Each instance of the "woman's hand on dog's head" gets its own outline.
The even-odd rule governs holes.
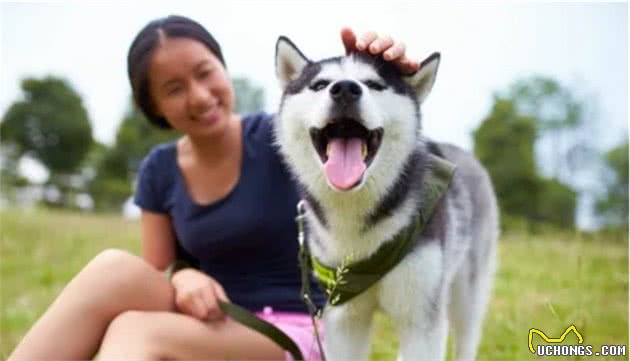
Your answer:
[[[352,29],[348,27],[341,28],[341,37],[347,54],[358,51],[363,52],[367,52],[374,55],[382,54],[384,60],[394,62],[403,73],[412,74],[419,70],[420,64],[416,61],[409,59],[405,53],[406,49],[405,44],[399,41],[395,41],[390,35],[380,35],[372,31],[366,32],[358,38]]]
[[[191,268],[186,268],[175,273],[172,278],[171,282],[175,290],[175,303],[178,310],[183,313],[187,314],[200,320],[211,321],[223,320],[224,315],[219,306],[219,301],[230,302],[222,286],[216,280],[202,272]]]

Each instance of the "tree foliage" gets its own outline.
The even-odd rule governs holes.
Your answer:
[[[540,172],[585,193],[591,191],[581,175],[586,175],[595,171],[599,161],[595,143],[597,139],[592,132],[591,126],[592,122],[587,122],[588,113],[593,106],[588,98],[580,98],[575,91],[561,84],[554,79],[542,76],[535,76],[515,81],[510,87],[506,97],[513,100],[518,113],[532,117],[536,122],[538,138],[536,144],[536,157],[538,161]]]
[[[605,194],[597,201],[596,206],[597,213],[602,217],[605,224],[613,226],[618,226],[627,227],[629,214],[628,211],[629,193],[628,189],[629,183],[629,145],[627,141],[626,143],[618,146],[608,151],[604,156],[605,162],[609,169],[610,173]]]
[[[0,127],[0,139],[3,145],[2,151],[5,158],[2,174],[9,177],[12,186],[20,186],[23,178],[16,172],[15,167],[24,155],[29,155],[46,167],[49,173],[48,186],[54,188],[61,196],[50,205],[67,206],[75,193],[79,191],[77,184],[79,169],[93,143],[92,131],[90,121],[79,94],[64,80],[57,77],[49,76],[41,79],[33,78],[24,79],[21,84],[24,98],[13,103],[3,117]]]
[[[178,136],[177,132],[157,128],[149,123],[141,112],[137,110],[134,106],[130,106],[129,110],[118,129],[114,146],[104,150],[96,162],[96,169],[95,176],[90,185],[90,192],[95,200],[96,207],[100,209],[117,209],[132,193],[132,187],[139,167],[142,160],[156,144],[175,140]]]
[[[534,76],[515,81],[506,91],[495,97],[495,103],[490,114],[475,134],[475,150],[489,168],[499,196],[499,202],[504,213],[524,218],[530,221],[540,221],[566,227],[574,225],[578,194],[586,195],[594,193],[593,184],[588,182],[598,165],[596,138],[592,133],[591,123],[586,120],[593,106],[586,98],[579,97],[574,89],[568,88],[554,79],[542,76]]]
[[[583,122],[582,113],[583,104],[575,98],[574,94],[555,80],[547,77],[539,76],[532,77],[516,81],[510,88],[509,97],[514,100],[519,113],[528,114],[536,118],[538,126],[541,132],[561,130],[571,127],[579,126]]]
[[[264,106],[265,96],[264,89],[257,86],[249,79],[245,77],[234,77],[232,80],[236,101],[235,107],[235,111],[240,114],[244,114],[254,112],[261,111]]]
[[[538,132],[538,124],[537,119],[529,115],[520,114],[513,99],[497,97],[490,113],[483,121],[479,128],[474,132],[475,154],[487,169],[493,182],[502,214],[509,216],[525,218],[531,222],[545,222],[563,226],[572,226],[574,221],[576,194],[567,186],[556,180],[543,178],[538,172],[534,154],[534,148]]]
[[[43,79],[28,78],[22,81],[22,88],[24,95],[24,100],[13,103],[5,115],[0,126],[0,133],[2,142],[12,143],[17,147],[16,157],[28,153],[42,163],[52,173],[71,173],[76,170],[86,155],[93,141],[91,127],[87,112],[83,106],[81,98],[65,80],[54,77],[47,77]]]
[[[565,228],[572,228],[575,224],[575,215],[577,199],[577,193],[570,187],[556,179],[551,179],[539,178],[539,190],[537,206],[535,216],[537,221],[541,221]]]
[[[536,203],[539,191],[534,159],[533,147],[536,135],[536,126],[534,120],[517,114],[513,102],[508,99],[502,99],[497,97],[490,113],[474,133],[475,153],[478,158],[486,167],[492,179],[502,213],[506,213],[533,218],[533,209],[532,204]]]

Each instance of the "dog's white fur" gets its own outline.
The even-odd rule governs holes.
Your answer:
[[[446,350],[446,340],[449,324],[454,327],[456,342],[456,356],[458,360],[471,360],[475,357],[495,265],[495,244],[498,234],[496,202],[487,175],[473,158],[452,146],[444,146],[445,156],[459,167],[452,185],[460,190],[457,196],[445,196],[441,206],[446,210],[444,239],[426,239],[378,283],[346,304],[327,308],[324,314],[326,333],[325,349],[329,360],[367,360],[369,353],[369,343],[373,313],[379,308],[392,318],[399,331],[401,348],[400,355],[404,360],[444,360]],[[410,194],[395,210],[394,214],[381,220],[366,231],[364,221],[377,203],[391,192],[407,158],[418,149],[425,153],[427,140],[420,133],[417,105],[423,102],[432,88],[439,63],[439,56],[425,63],[420,70],[405,80],[414,91],[418,101],[390,90],[372,91],[363,83],[367,80],[384,81],[373,66],[350,56],[335,62],[325,62],[313,80],[320,79],[352,80],[361,86],[362,92],[359,106],[361,118],[366,129],[384,128],[384,133],[381,145],[372,163],[366,171],[359,185],[348,191],[339,191],[326,180],[322,164],[309,135],[309,128],[323,128],[327,123],[332,102],[326,90],[318,92],[305,88],[297,93],[285,94],[275,124],[276,141],[282,154],[299,182],[319,203],[327,221],[325,225],[311,212],[306,213],[310,229],[319,242],[309,242],[312,253],[327,265],[338,265],[350,255],[354,262],[368,257],[409,223],[417,211],[419,194]],[[277,43],[276,67],[277,75],[283,88],[298,80],[302,72],[311,62],[289,41],[282,38]],[[478,177],[482,188],[478,192],[487,198],[481,211],[483,218],[477,225],[470,225],[476,205],[464,177],[468,174]],[[475,243],[486,243],[482,265],[471,261]],[[476,277],[473,283],[468,280],[474,272]]]

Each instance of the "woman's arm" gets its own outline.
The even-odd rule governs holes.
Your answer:
[[[218,305],[218,300],[230,302],[222,287],[218,282],[206,274],[196,269],[186,268],[174,272],[171,276],[171,282],[175,290],[175,303],[179,311],[202,320],[218,320],[224,317]],[[142,255],[145,261],[162,271],[166,270],[176,257],[176,242],[170,218],[164,214],[143,210],[141,219],[142,227]]]
[[[164,271],[175,259],[175,236],[173,230],[171,221],[169,216],[161,213],[157,213],[143,210],[141,220],[142,257],[147,262],[159,270]]]

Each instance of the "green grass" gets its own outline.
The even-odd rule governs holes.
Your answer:
[[[627,234],[583,238],[578,234],[557,232],[533,236],[519,233],[502,235],[499,252],[500,264],[479,354],[479,360],[526,360],[541,359],[529,352],[527,342],[529,328],[538,328],[551,337],[559,337],[570,324],[574,324],[584,337],[584,344],[591,344],[597,350],[601,344],[628,344],[628,253]],[[6,357],[26,331],[43,312],[70,279],[93,257],[103,249],[115,247],[127,249],[137,254],[139,250],[139,223],[125,221],[116,216],[91,215],[37,210],[29,211],[0,211],[0,359]],[[377,315],[372,352],[372,360],[395,360],[398,346],[395,330],[391,322],[382,315]],[[571,334],[564,343],[572,345],[577,340]],[[535,345],[542,341],[535,335]],[[629,359],[623,357],[598,359]],[[572,359],[588,359],[583,356]]]

